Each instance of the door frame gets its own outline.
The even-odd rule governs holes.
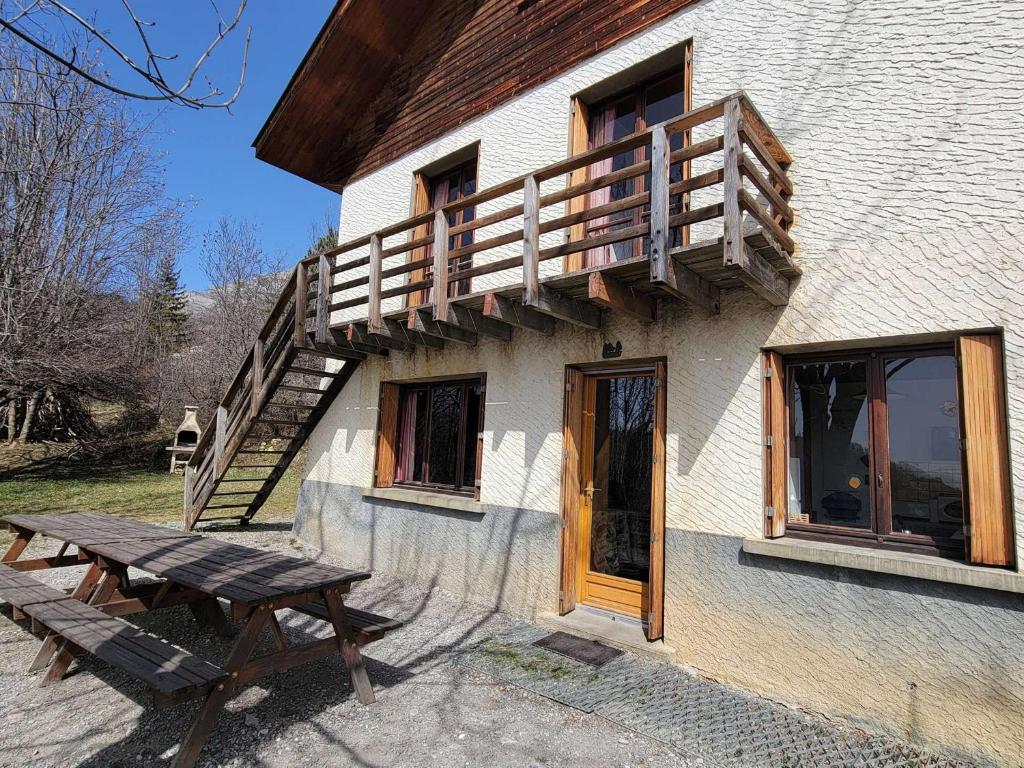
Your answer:
[[[584,425],[583,414],[586,374],[650,370],[655,377],[654,443],[652,461],[650,570],[648,581],[648,603],[644,608],[642,619],[648,640],[660,639],[663,635],[664,618],[664,563],[667,366],[663,358],[648,358],[620,362],[615,364],[595,363],[565,366],[565,394],[563,414],[563,440],[561,502],[561,559],[559,593],[559,613],[563,615],[575,609],[580,592],[579,567],[581,506],[583,493],[581,460],[583,453]]]

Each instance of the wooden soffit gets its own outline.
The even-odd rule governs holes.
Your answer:
[[[257,158],[338,192],[349,180],[363,176],[507,101],[697,0],[409,0],[340,0],[254,142]]]

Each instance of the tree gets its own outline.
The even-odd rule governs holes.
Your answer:
[[[223,395],[242,361],[248,353],[280,292],[285,278],[282,260],[264,251],[258,227],[252,221],[222,219],[204,235],[202,246],[202,266],[211,288],[193,297],[189,323],[189,345],[166,362],[168,371],[162,388],[161,401],[165,413],[178,414],[184,404],[199,404],[206,416],[210,414]]]
[[[240,74],[234,92],[229,96],[209,81],[207,92],[195,92],[199,76],[216,49],[238,28],[248,0],[240,0],[235,14],[230,20],[222,15],[215,1],[210,3],[217,20],[217,30],[210,43],[198,55],[194,63],[175,86],[169,82],[162,69],[179,57],[177,53],[167,54],[156,51],[149,35],[155,24],[136,15],[128,0],[121,0],[122,11],[127,15],[136,33],[139,56],[129,53],[127,41],[116,41],[103,32],[95,19],[82,16],[59,0],[0,0],[0,29],[7,35],[0,35],[0,47],[20,42],[25,52],[40,54],[59,67],[58,71],[70,73],[114,94],[137,100],[167,102],[192,108],[229,108],[238,98],[244,83],[252,27],[247,29],[241,60]],[[100,71],[91,60],[82,60],[75,45],[68,51],[62,51],[40,31],[48,21],[59,27],[77,28],[85,45],[97,47],[113,59],[122,63],[134,85],[117,85]],[[138,89],[148,85],[148,92]]]
[[[174,253],[165,253],[159,257],[156,266],[156,272],[152,284],[147,291],[145,298],[149,305],[150,321],[150,335],[160,354],[177,349],[186,341],[187,305],[185,290],[180,283],[180,272],[176,267],[176,258]]]
[[[137,341],[144,328],[137,319],[138,277],[153,260],[154,250],[179,241],[181,207],[162,198],[162,168],[147,148],[148,127],[130,114],[123,98],[70,73],[45,56],[0,45],[0,405],[20,400],[18,440],[28,441],[41,405],[76,402],[83,397],[132,402],[143,388]],[[96,62],[82,62],[83,67],[96,67]]]

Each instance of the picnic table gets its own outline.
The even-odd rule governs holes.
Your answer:
[[[76,513],[63,515],[12,515],[1,519],[17,536],[0,561],[0,600],[13,604],[16,618],[31,617],[33,625],[49,631],[28,671],[47,670],[40,684],[49,685],[62,679],[76,655],[87,652],[150,685],[158,707],[200,696],[202,703],[175,759],[176,768],[194,766],[223,706],[240,684],[340,652],[359,702],[372,703],[375,696],[359,648],[402,625],[399,621],[345,606],[343,597],[355,582],[370,578],[370,574],[246,547],[158,526],[95,514]],[[123,615],[187,604],[198,622],[222,634],[232,632],[219,601],[228,603],[231,618],[245,621],[224,664],[211,664],[123,620]],[[334,632],[328,637],[289,647],[275,612],[289,608],[329,623]],[[27,574],[31,571],[84,565],[86,570],[78,586],[69,594],[45,585]],[[58,556],[22,558],[37,535],[62,541]],[[272,652],[254,656],[260,636],[269,627],[275,648]],[[157,579],[144,584],[132,584],[127,568],[142,570]]]

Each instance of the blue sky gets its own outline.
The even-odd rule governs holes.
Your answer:
[[[333,6],[334,0],[250,0],[241,27],[216,53],[202,72],[228,93],[234,90],[238,76],[246,25],[253,28],[243,95],[230,110],[194,110],[178,106],[136,105],[141,112],[157,119],[154,147],[165,155],[167,195],[192,201],[187,219],[191,239],[180,261],[183,283],[190,289],[206,288],[199,257],[203,233],[222,216],[251,218],[259,225],[266,250],[281,255],[286,263],[297,261],[311,242],[314,227],[336,220],[340,196],[257,160],[251,144]],[[185,71],[215,35],[217,22],[209,0],[137,0],[133,5],[138,15],[157,24],[149,30],[151,43],[158,52],[179,52],[181,61],[165,64],[165,74]],[[73,0],[68,4],[83,16],[95,16],[99,26],[117,41],[125,41],[134,53],[138,50],[136,33],[120,2],[113,0]],[[109,62],[112,78],[120,84],[138,85],[142,81],[130,79],[114,62]],[[237,0],[217,0],[223,15],[234,15]]]

